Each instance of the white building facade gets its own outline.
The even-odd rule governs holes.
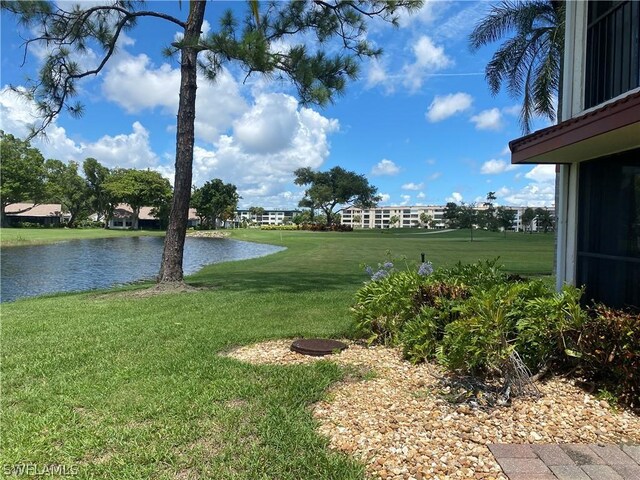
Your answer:
[[[342,224],[356,228],[371,229],[376,228],[380,229],[391,228],[420,228],[443,229],[448,227],[443,217],[445,206],[441,205],[427,205],[425,206],[381,206],[367,209],[349,208],[342,212]],[[524,225],[522,218],[526,208],[537,208],[539,207],[507,206],[506,208],[516,212],[514,223],[510,231],[531,231],[535,232],[544,229],[537,221],[533,221],[531,225]],[[553,207],[540,207],[550,212],[552,218],[554,218],[555,212]],[[483,211],[486,207],[477,205],[476,210]]]

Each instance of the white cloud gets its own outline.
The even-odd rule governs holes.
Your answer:
[[[427,197],[426,196],[424,192],[420,192],[415,196],[419,199],[423,199]]]
[[[554,204],[555,198],[555,191],[553,183],[533,183],[526,186],[519,191],[515,192],[504,198],[509,202],[510,205],[519,206],[530,206],[534,207],[545,206],[550,206]]]
[[[426,114],[426,118],[431,122],[436,122],[441,121],[463,111],[467,110],[471,106],[473,99],[468,93],[459,92],[458,93],[441,96],[436,96],[430,105]]]
[[[514,205],[531,206],[537,207],[540,206],[552,206],[555,202],[555,165],[537,165],[523,176],[533,181],[518,191],[512,191],[509,195],[505,197],[507,201]]]
[[[88,143],[81,143],[80,147],[83,156],[96,158],[105,166],[110,167],[137,168],[142,169],[156,166],[158,163],[158,157],[152,150],[149,141],[149,133],[142,124],[136,121],[132,126],[132,133],[128,134],[121,134],[114,136],[105,135],[96,142]]]
[[[502,120],[502,114],[498,108],[491,109],[485,110],[476,115],[472,116],[470,120],[475,124],[475,128],[479,130],[499,130],[503,127]]]
[[[400,204],[401,205],[408,205],[411,201],[411,196],[409,195],[401,195],[402,201]]]
[[[398,17],[400,26],[405,27],[409,26],[414,23],[420,23],[427,24],[432,23],[435,18],[437,18],[437,8],[441,2],[430,0],[426,0],[420,8],[416,11],[409,13],[405,9],[400,10]]]
[[[522,107],[521,106],[516,104],[509,107],[506,107],[502,108],[502,112],[509,115],[514,116],[518,116],[520,113]]]
[[[55,120],[47,127],[45,139],[37,137],[30,142],[42,152],[45,158],[53,158],[65,161],[73,160],[81,163],[86,157],[94,157],[107,167],[140,168],[158,168],[158,158],[151,148],[149,140],[149,132],[142,124],[137,121],[133,123],[131,133],[124,133],[113,136],[106,135],[93,142],[76,142],[68,137],[64,128],[59,126]],[[0,94],[0,128],[19,137],[25,137],[29,132],[29,125],[37,121],[37,110],[34,103],[5,87]]]
[[[484,162],[480,170],[482,174],[489,175],[493,175],[498,174],[518,168],[518,165],[513,165],[501,159],[491,159],[485,162]]]
[[[453,65],[454,61],[444,53],[444,47],[436,45],[430,37],[423,35],[411,46],[416,60],[412,63],[404,66],[403,70],[404,80],[404,85],[412,91],[420,89],[426,75],[432,72],[441,70]]]
[[[428,179],[432,181],[436,180],[442,176],[442,173],[440,172],[435,172],[429,176]]]
[[[506,145],[500,153],[501,157],[502,156],[510,155],[511,153],[510,149],[508,145]]]
[[[233,124],[234,136],[247,152],[267,154],[280,151],[290,146],[298,124],[297,111],[298,103],[293,97],[281,94],[263,94],[258,97],[254,106]]]
[[[547,165],[541,164],[536,166],[525,175],[526,178],[533,180],[536,182],[555,182],[555,164]]]
[[[197,146],[194,151],[194,183],[199,185],[212,178],[220,178],[224,181],[235,183],[242,198],[242,205],[256,204],[274,207],[295,206],[302,195],[301,191],[291,191],[294,170],[301,167],[320,168],[329,154],[329,146],[328,135],[340,128],[337,120],[327,118],[308,108],[292,109],[295,101],[291,96],[279,94],[262,94],[248,113],[239,123],[244,128],[244,121],[250,121],[257,125],[263,125],[272,118],[273,112],[279,112],[279,125],[286,125],[288,130],[284,135],[277,128],[264,135],[249,129],[236,136],[222,134],[212,150]]]
[[[380,195],[381,199],[380,201],[381,203],[385,203],[389,201],[391,197],[389,194],[385,193],[381,193]]]
[[[369,68],[367,73],[366,84],[366,88],[371,88],[378,85],[383,85],[387,83],[388,79],[388,75],[384,67],[377,59],[373,59],[369,64]]]
[[[451,196],[450,196],[446,198],[446,202],[453,202],[458,203],[462,202],[463,198],[463,196],[458,192],[452,192]]]
[[[387,159],[383,159],[374,166],[371,171],[371,175],[378,176],[391,175],[395,175],[400,172],[400,168],[392,161]]]
[[[178,68],[173,68],[167,63],[157,66],[153,65],[149,57],[144,54],[133,56],[123,51],[109,67],[104,77],[102,88],[106,98],[118,104],[129,113],[137,113],[147,110],[158,110],[162,113],[174,118],[177,113],[179,96],[180,73]],[[199,85],[196,103],[196,115],[195,128],[196,138],[211,142],[216,141],[219,135],[228,131],[234,119],[246,111],[248,106],[240,93],[239,85],[226,69],[221,69],[214,84],[199,75],[198,81]]]
[[[401,188],[405,190],[414,190],[416,191],[422,189],[424,185],[423,183],[416,184],[416,183],[411,182],[402,185]]]

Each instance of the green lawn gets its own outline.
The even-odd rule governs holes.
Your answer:
[[[2,306],[2,403],[0,465],[26,463],[78,466],[78,478],[141,479],[152,478],[341,479],[362,478],[362,466],[348,457],[328,451],[325,440],[317,435],[308,406],[322,397],[327,387],[342,376],[338,367],[325,361],[305,366],[251,366],[216,354],[235,345],[282,337],[348,335],[351,327],[349,308],[355,291],[365,279],[359,264],[381,262],[387,250],[417,260],[423,251],[436,266],[499,256],[508,269],[523,274],[551,274],[553,235],[541,235],[476,233],[477,240],[470,244],[467,231],[422,235],[420,231],[328,233],[235,230],[234,238],[284,245],[288,250],[258,259],[214,265],[189,278],[189,283],[210,288],[197,292],[141,297],[88,293],[19,301]]]
[[[22,245],[33,245],[83,239],[141,236],[161,236],[165,233],[160,231],[132,230],[110,230],[93,228],[89,229],[45,228],[2,228],[0,231],[0,246],[4,247]]]

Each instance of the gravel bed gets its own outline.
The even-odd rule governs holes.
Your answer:
[[[506,479],[486,445],[492,443],[599,443],[603,444],[640,443],[640,417],[626,411],[613,411],[608,404],[585,392],[566,379],[554,378],[538,385],[542,397],[514,399],[512,406],[489,409],[475,409],[466,404],[452,404],[443,397],[441,377],[445,374],[438,366],[430,364],[413,365],[403,360],[399,350],[382,347],[367,347],[351,344],[349,349],[324,359],[361,371],[363,380],[341,382],[330,389],[325,400],[313,405],[313,414],[320,424],[319,431],[330,439],[330,447],[354,456],[365,463],[368,475],[373,478],[392,479]],[[239,348],[226,354],[231,357],[253,363],[297,364],[318,361],[323,358],[305,356],[288,350],[292,340],[277,340]]]

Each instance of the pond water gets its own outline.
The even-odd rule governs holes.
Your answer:
[[[79,240],[43,245],[21,246],[3,248],[0,254],[1,283],[0,288],[0,301],[5,302],[27,297],[58,292],[82,291],[109,287],[145,279],[153,279],[158,273],[163,247],[163,237],[135,237]],[[186,237],[183,267],[185,275],[194,273],[207,264],[260,257],[283,250],[283,247],[225,239]]]

